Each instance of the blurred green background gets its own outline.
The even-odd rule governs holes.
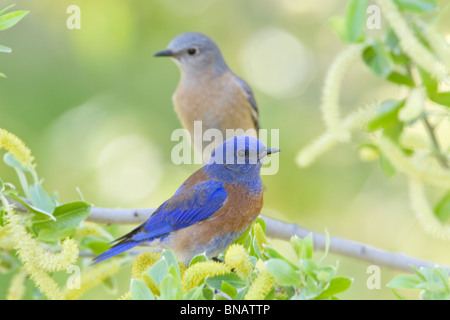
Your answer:
[[[323,131],[319,106],[324,76],[334,57],[345,47],[328,25],[328,19],[345,11],[345,2],[340,0],[177,0],[44,0],[40,1],[16,0],[15,10],[30,10],[30,14],[12,29],[0,33],[0,43],[13,48],[12,54],[0,54],[0,68],[9,78],[0,80],[0,126],[22,138],[35,154],[39,175],[45,178],[44,187],[49,191],[57,191],[62,202],[78,199],[76,187],[80,188],[86,200],[99,207],[154,207],[166,200],[187,177],[197,169],[198,165],[174,165],[170,159],[171,149],[177,143],[170,140],[172,131],[180,127],[171,99],[179,78],[179,70],[169,59],[153,58],[153,54],[165,48],[171,39],[182,32],[195,31],[207,34],[216,41],[230,67],[253,87],[258,104],[263,128],[280,130],[280,164],[278,175],[262,177],[267,188],[263,214],[277,219],[297,223],[312,230],[361,242],[387,250],[449,265],[448,243],[431,239],[419,226],[410,209],[405,179],[399,175],[390,180],[382,174],[378,162],[362,163],[357,157],[357,143],[338,146],[309,168],[301,169],[294,162],[297,151]],[[355,66],[347,76],[343,87],[342,103],[345,112],[371,101],[398,97],[398,88],[372,76],[360,61],[355,61]],[[325,263],[339,263],[338,273],[355,279],[352,287],[339,297],[346,299],[394,299],[391,289],[384,287],[398,272],[381,268],[381,289],[369,290],[366,285],[368,263],[330,254]],[[109,293],[102,287],[91,290],[82,298],[115,299],[128,289],[130,270],[126,268],[118,276],[119,292]],[[81,7],[81,30],[69,30],[66,25],[68,6],[73,4]],[[17,184],[16,174],[1,162],[0,171],[3,179]],[[10,279],[9,275],[0,275],[0,298],[4,298]],[[288,256],[295,256],[284,241],[273,241]],[[450,25],[442,23],[440,30],[450,35]],[[417,298],[417,292],[401,292],[410,298]],[[1,0],[0,8],[14,2]],[[122,226],[124,233],[133,226]]]

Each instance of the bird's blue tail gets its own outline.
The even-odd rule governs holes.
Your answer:
[[[103,253],[99,255],[92,260],[94,260],[93,264],[100,262],[115,256],[124,252],[140,244],[138,243],[140,242],[129,241],[125,242],[119,243]]]

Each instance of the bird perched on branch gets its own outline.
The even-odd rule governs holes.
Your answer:
[[[93,259],[97,262],[110,258],[139,245],[173,250],[179,261],[188,264],[194,256],[204,253],[209,257],[214,257],[224,250],[246,230],[260,213],[263,205],[263,189],[260,173],[261,167],[267,156],[280,150],[267,148],[258,139],[248,136],[239,136],[227,140],[213,151],[208,163],[188,178],[179,188],[172,197],[161,205],[144,223],[129,233],[116,240],[115,246]]]
[[[179,35],[170,42],[166,50],[156,53],[155,57],[171,57],[180,68],[181,76],[178,86],[173,96],[173,101],[176,112],[184,128],[190,132],[192,142],[194,135],[194,121],[201,121],[201,129],[202,138],[204,132],[209,129],[216,129],[221,130],[223,141],[232,136],[226,136],[226,129],[243,129],[245,135],[258,136],[259,124],[258,108],[251,88],[245,81],[233,73],[226,63],[219,48],[214,41],[205,35],[194,32],[188,32]],[[205,144],[201,146],[194,143],[194,146],[203,151]]]

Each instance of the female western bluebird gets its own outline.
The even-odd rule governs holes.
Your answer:
[[[280,150],[267,148],[258,139],[248,136],[239,136],[227,140],[213,151],[209,162],[186,180],[170,199],[165,202],[141,225],[129,233],[116,240],[114,246],[94,259],[97,262],[110,258],[139,245],[151,246],[158,248],[165,248],[173,250],[179,261],[188,264],[194,256],[204,253],[209,257],[214,257],[224,250],[246,230],[260,213],[263,203],[263,188],[260,176],[260,170],[265,157]]]
[[[190,132],[192,140],[194,136],[194,121],[201,121],[202,126],[201,137],[207,129],[219,129],[222,134],[222,141],[231,137],[226,135],[226,129],[236,130],[241,128],[245,133],[234,133],[232,136],[245,134],[257,137],[259,128],[258,109],[252,90],[246,82],[232,72],[226,63],[218,47],[212,39],[200,33],[189,32],[178,35],[170,42],[166,50],[156,53],[155,57],[166,56],[171,57],[179,67],[181,71],[181,77],[177,88],[173,96],[175,110],[184,128]]]

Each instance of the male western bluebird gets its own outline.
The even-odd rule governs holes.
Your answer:
[[[245,81],[233,73],[226,63],[218,47],[214,41],[205,35],[194,32],[188,32],[179,35],[170,42],[166,50],[156,53],[156,57],[164,56],[171,57],[179,67],[181,71],[181,77],[177,88],[172,98],[176,112],[184,128],[190,132],[192,140],[194,136],[194,121],[202,121],[202,134],[209,129],[217,129],[222,132],[222,142],[227,138],[226,129],[244,129],[246,135],[257,137],[259,128],[258,109],[252,90]],[[195,145],[199,148],[204,147]],[[238,135],[243,133],[233,134]]]
[[[215,257],[240,236],[252,223],[259,214],[263,205],[263,188],[260,174],[260,170],[266,156],[279,151],[275,149],[266,148],[262,142],[252,136],[238,136],[227,140],[214,150],[208,163],[188,178],[178,189],[172,197],[161,205],[145,222],[129,233],[116,240],[115,246],[93,259],[97,262],[110,258],[139,245],[149,246],[157,248],[165,248],[173,250],[179,261],[188,264],[194,256],[204,253],[209,257]]]

